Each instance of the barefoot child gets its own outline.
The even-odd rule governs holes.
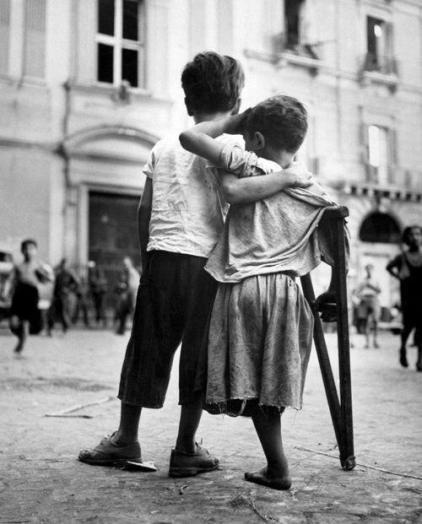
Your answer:
[[[141,452],[138,440],[138,427],[142,408],[159,408],[163,405],[169,380],[174,353],[181,342],[179,385],[179,403],[182,407],[175,449],[171,453],[169,475],[174,476],[188,476],[216,469],[219,461],[196,443],[195,436],[202,413],[202,398],[194,389],[202,338],[215,294],[216,282],[202,269],[223,228],[226,207],[223,194],[233,199],[250,201],[257,198],[263,198],[297,182],[301,178],[293,174],[282,177],[277,174],[264,180],[252,179],[224,184],[204,160],[185,151],[176,136],[160,140],[153,149],[144,173],[147,177],[139,212],[139,228],[143,273],[137,299],[132,330],[123,365],[118,397],[121,401],[120,425],[117,431],[93,449],[82,451],[78,457],[81,461],[94,465],[124,464],[128,459],[141,461]],[[188,114],[197,122],[220,120],[238,111],[244,78],[240,64],[233,58],[209,52],[199,54],[184,68],[182,82]],[[233,140],[233,136],[221,138],[221,145]]]
[[[42,329],[42,321],[41,312],[39,308],[39,302],[40,296],[39,291],[42,284],[53,281],[54,277],[52,269],[47,265],[40,262],[37,256],[37,244],[35,240],[31,239],[26,239],[21,244],[21,252],[23,256],[23,262],[15,267],[14,276],[10,323],[10,327],[13,333],[19,338],[15,350],[16,353],[21,353],[29,334],[38,334]]]
[[[304,382],[312,342],[313,316],[295,279],[307,273],[319,264],[322,254],[315,230],[325,208],[334,204],[314,183],[309,189],[287,189],[259,202],[231,206],[226,220],[224,232],[209,258],[206,269],[219,284],[211,316],[208,343],[206,403],[210,412],[251,416],[267,460],[267,466],[258,472],[244,474],[246,480],[277,489],[289,489],[291,482],[287,462],[282,445],[280,415],[286,407],[301,408]],[[307,125],[306,111],[300,102],[288,96],[276,96],[261,103],[244,114],[219,121],[199,124],[180,135],[180,141],[186,149],[205,158],[218,167],[240,177],[266,178],[268,174],[290,165],[305,136]],[[236,131],[242,127],[247,151],[231,144],[223,145],[214,139],[222,133]]]

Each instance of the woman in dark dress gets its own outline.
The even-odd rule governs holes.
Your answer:
[[[401,305],[403,320],[403,329],[401,334],[400,363],[403,367],[408,367],[406,351],[406,343],[412,329],[415,329],[415,341],[417,348],[418,354],[416,366],[417,371],[422,371],[422,310],[421,306],[422,288],[422,228],[419,226],[411,226],[404,229],[402,240],[407,245],[408,249],[389,262],[386,268],[389,273],[394,277],[400,280]]]

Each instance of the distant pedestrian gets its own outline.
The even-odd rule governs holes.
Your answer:
[[[415,335],[414,339],[418,352],[416,367],[417,371],[422,371],[422,311],[421,307],[422,293],[422,228],[415,225],[405,228],[401,239],[408,249],[389,262],[386,268],[389,273],[400,281],[400,290],[403,327],[401,334],[401,344],[399,352],[399,362],[404,367],[408,367],[406,348],[406,342],[413,328],[415,331]]]
[[[140,279],[140,275],[134,266],[132,260],[128,257],[123,258],[123,270],[121,274],[117,288],[118,300],[117,298],[116,316],[117,324],[116,334],[123,335],[125,332],[127,319],[133,312],[135,307],[136,297]]]
[[[63,333],[66,333],[70,325],[70,299],[72,293],[76,293],[79,283],[75,273],[67,267],[67,260],[63,258],[57,268],[55,274],[55,281],[53,293],[53,299],[50,310],[48,321],[48,332],[50,335],[56,321],[57,321],[61,324]]]
[[[88,281],[85,274],[79,277],[79,284],[76,291],[76,300],[75,307],[72,318],[72,323],[77,324],[80,314],[82,314],[82,319],[85,327],[90,327],[89,314],[90,292]]]
[[[38,260],[38,254],[37,242],[32,239],[26,239],[21,244],[21,252],[23,256],[23,262],[15,267],[13,276],[10,327],[12,331],[18,338],[18,342],[15,348],[15,353],[21,353],[29,334],[38,334],[42,329],[42,317],[39,305],[40,296],[39,289],[43,283],[54,281],[54,275],[52,269],[47,265]]]
[[[95,319],[97,324],[103,323],[104,328],[107,323],[106,319],[105,310],[105,296],[107,292],[108,284],[104,274],[103,270],[97,266],[94,266],[89,273],[89,283],[90,291],[93,301],[95,312]]]
[[[379,296],[381,289],[373,275],[374,267],[371,263],[365,266],[366,275],[355,291],[356,296],[359,298],[358,313],[358,318],[363,320],[366,340],[365,348],[370,348],[370,338],[371,330],[373,333],[373,342],[374,348],[379,348],[378,339],[378,325],[380,317],[380,309]]]

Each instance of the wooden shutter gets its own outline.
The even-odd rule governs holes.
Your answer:
[[[397,178],[396,173],[398,169],[397,144],[397,134],[396,129],[392,128],[388,132],[388,145],[389,149],[388,162],[388,177],[389,183],[393,184],[393,183],[397,182]]]
[[[45,63],[46,17],[46,0],[26,0],[25,21],[25,36],[24,59],[24,75],[40,78],[45,77]]]
[[[368,131],[368,127],[365,123],[361,123],[359,127],[359,139],[361,158],[361,162],[364,167],[364,171],[366,179],[365,181],[368,182],[370,181],[372,174],[370,169],[369,160],[369,144]]]
[[[1,0],[0,3],[0,73],[9,74],[9,49],[10,27],[10,0]]]
[[[388,74],[397,74],[397,66],[394,54],[393,26],[392,22],[387,22],[384,24],[385,32],[385,68],[384,72]]]

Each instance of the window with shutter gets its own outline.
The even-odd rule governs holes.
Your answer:
[[[7,74],[9,73],[9,49],[10,27],[10,0],[1,0],[0,3],[0,73]]]
[[[46,0],[26,0],[25,7],[24,57],[23,66],[23,75],[38,78],[44,78],[45,74],[45,61],[46,27]]]

